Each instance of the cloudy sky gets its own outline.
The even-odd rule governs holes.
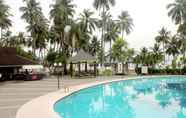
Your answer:
[[[166,8],[167,4],[174,2],[174,0],[116,0],[116,6],[110,10],[114,18],[116,18],[120,14],[122,10],[128,10],[130,14],[134,21],[135,26],[133,31],[130,35],[126,36],[126,39],[132,48],[139,49],[144,46],[150,47],[152,46],[154,42],[154,38],[157,34],[157,33],[163,26],[174,33],[176,32],[176,27],[171,20],[167,15],[167,11],[168,12]],[[25,29],[24,29],[26,25],[23,20],[20,19],[21,14],[19,10],[20,7],[24,5],[21,0],[5,0],[6,3],[10,5],[11,9],[11,11],[14,16],[12,16],[13,26],[11,29],[14,33],[21,31],[25,32]],[[74,2],[77,6],[76,10],[77,14],[81,12],[83,9],[88,8],[94,10],[92,6],[93,2],[93,0],[74,0]],[[47,18],[49,17],[50,5],[55,1],[53,0],[38,0],[36,1],[40,2],[44,13]]]

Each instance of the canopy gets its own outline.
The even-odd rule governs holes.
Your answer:
[[[20,67],[24,65],[38,65],[37,63],[31,60],[24,57],[22,57],[16,54],[16,49],[14,48],[0,48],[0,67]]]
[[[69,59],[69,62],[75,63],[80,62],[91,62],[96,61],[96,57],[93,56],[88,53],[87,54],[84,50],[80,50],[77,54]]]

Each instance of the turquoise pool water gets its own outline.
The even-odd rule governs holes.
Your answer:
[[[90,88],[84,89],[60,100],[54,106],[54,110],[58,113],[61,118],[186,118],[186,76],[174,76],[170,77],[145,78],[133,80],[129,80],[100,85]]]

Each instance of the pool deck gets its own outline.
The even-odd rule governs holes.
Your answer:
[[[77,79],[69,79],[69,77],[64,77],[60,80],[60,84],[62,89],[58,91],[57,86],[57,82],[56,77],[49,77],[45,79],[38,81],[18,81],[0,82],[0,117],[3,118],[15,118],[17,110],[18,110],[17,118],[48,118],[46,117],[39,117],[39,113],[47,115],[46,111],[43,110],[49,108],[49,106],[47,106],[52,104],[52,111],[53,109],[53,103],[54,103],[59,99],[65,95],[67,95],[75,90],[79,90],[76,88],[80,88],[83,85],[88,85],[97,84],[101,82],[104,82],[128,78],[127,76],[119,77],[120,76],[116,76],[114,77],[99,77],[95,78]],[[33,109],[31,109],[26,112],[26,108],[25,110],[24,107],[29,106],[30,103]],[[64,92],[64,86],[70,89],[70,92]],[[42,102],[39,100],[37,104],[37,99],[43,99]],[[34,104],[31,104],[33,100],[36,105],[35,107]],[[21,117],[20,114],[24,115],[28,115],[27,116]],[[48,101],[53,101],[54,100],[55,102],[48,103],[50,102]],[[42,110],[44,112],[39,112],[38,110]],[[46,98],[47,95],[50,99]],[[52,118],[56,118],[54,117],[49,117]],[[24,113],[21,112],[25,111],[24,112]],[[32,114],[30,115],[27,114]],[[37,115],[35,116],[32,115]]]

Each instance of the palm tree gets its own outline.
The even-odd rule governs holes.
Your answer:
[[[2,35],[3,29],[5,29],[12,25],[11,23],[11,19],[10,21],[9,17],[11,14],[9,12],[9,6],[5,4],[3,0],[0,0],[0,21],[1,35],[1,40],[2,38],[3,33]]]
[[[180,43],[179,39],[176,35],[172,37],[168,43],[166,53],[173,56],[174,57],[179,54],[180,44]]]
[[[45,48],[45,44],[44,44],[47,37],[48,27],[47,20],[44,16],[42,12],[42,10],[39,3],[34,0],[28,0],[23,2],[27,3],[26,4],[26,6],[20,8],[20,11],[24,13],[22,14],[21,18],[23,19],[28,23],[27,30],[31,35],[32,45],[34,56],[36,53],[36,49],[39,48],[41,52],[42,47],[43,48]]]
[[[121,32],[123,40],[124,38],[124,33],[129,34],[130,34],[131,31],[134,25],[133,26],[133,21],[131,17],[128,12],[129,11],[122,11],[120,16],[118,17],[119,19],[119,24],[118,22]]]
[[[153,47],[152,49],[151,47],[153,59],[154,64],[157,64],[162,62],[163,60],[163,54],[159,44],[155,43]]]
[[[103,59],[105,55],[104,54],[105,50],[104,52],[105,48],[105,44],[104,40],[105,42],[106,30],[108,29],[108,25],[110,22],[111,20],[112,22],[112,17],[110,13],[111,12],[109,12],[105,11],[107,12],[102,12],[101,15],[101,20],[99,20],[99,22],[97,24],[98,28],[102,29],[101,30],[101,48],[103,49],[100,54],[102,55],[101,63],[103,63],[104,59]]]
[[[163,27],[159,32],[159,35],[156,37],[155,38],[156,42],[162,44],[163,49],[163,53],[165,53],[166,44],[169,42],[170,35],[169,37],[170,33],[171,32],[167,31],[167,29]],[[165,62],[165,54],[164,56],[164,64]]]
[[[103,21],[102,28],[101,43],[101,47],[103,50],[102,52],[103,54],[101,54],[102,56],[101,63],[103,63],[104,54],[104,35],[104,31],[106,28],[106,21],[104,21],[103,16],[106,16],[107,11],[110,9],[110,6],[115,6],[116,2],[115,4],[115,0],[94,0],[94,1],[93,5],[95,9],[99,11],[99,13],[102,17],[102,23]]]
[[[97,55],[99,50],[101,49],[100,46],[100,42],[97,38],[96,36],[93,36],[92,40],[90,44],[90,48],[89,52],[94,56],[96,56]]]
[[[56,0],[55,4],[51,5],[52,6],[52,10],[50,12],[50,18],[53,22],[53,32],[55,32],[55,34],[57,41],[58,42],[60,47],[58,51],[64,51],[62,52],[67,53],[68,50],[67,49],[68,44],[64,43],[69,41],[65,41],[65,28],[67,25],[71,25],[72,23],[72,19],[74,12],[75,14],[74,7],[76,5],[72,4],[72,0]]]
[[[111,19],[110,19],[107,24],[108,24],[105,35],[104,38],[105,36],[105,42],[109,42],[110,44],[110,55],[109,53],[110,57],[110,63],[111,61],[112,44],[112,41],[114,41],[118,38],[119,34],[119,28],[117,24]]]
[[[149,52],[147,48],[143,47],[141,50],[141,54],[140,52],[141,58],[141,63],[144,65],[148,65],[147,60],[148,62],[148,56]]]
[[[115,0],[94,0],[94,1],[93,5],[95,9],[100,11],[105,12],[105,10],[109,10],[110,8],[110,6],[115,6],[116,2],[115,4]]]
[[[27,44],[25,36],[23,32],[19,32],[17,36],[16,35],[17,41],[17,45],[21,45],[26,46]]]
[[[92,15],[94,15],[94,12],[90,11],[90,9],[86,9],[83,11],[84,12],[80,14],[80,18],[78,18],[78,20],[80,23],[83,31],[89,33],[91,33],[96,29],[97,19],[93,18]]]
[[[167,9],[169,9],[168,16],[172,18],[172,19],[175,23],[176,24],[181,24],[186,21],[186,11],[185,13],[186,9],[186,1],[184,0],[175,0],[175,3],[172,3],[167,6]]]

